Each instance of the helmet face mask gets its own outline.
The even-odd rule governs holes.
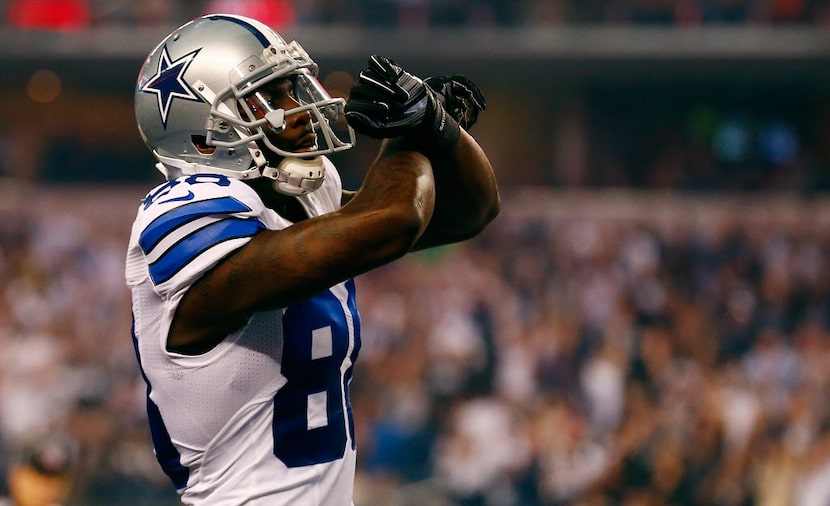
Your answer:
[[[262,23],[241,16],[208,15],[189,22],[173,32],[150,53],[142,68],[136,88],[136,117],[141,135],[160,163],[156,166],[169,178],[182,174],[215,173],[243,179],[267,177],[275,180],[275,190],[293,195],[308,193],[322,185],[325,172],[321,156],[349,149],[355,144],[354,133],[345,120],[343,98],[331,98],[316,78],[317,66],[297,42],[286,44],[280,36]],[[301,128],[301,139],[291,139],[291,125]]]
[[[344,137],[349,140],[348,125],[345,121],[342,99],[334,99],[330,97],[314,76],[303,68],[285,77],[278,74],[273,74],[254,85],[239,90],[238,96],[239,110],[242,121],[239,125],[258,132],[255,137],[271,151],[281,156],[295,156],[295,153],[283,146],[283,142],[278,138],[286,128],[286,123],[292,116],[302,116],[308,119],[308,128],[319,142],[318,146],[302,155],[306,157],[341,151],[347,143],[340,139]],[[212,111],[215,117],[234,123],[235,118],[223,115],[218,111]],[[215,141],[215,145],[224,145],[223,141]],[[208,131],[208,144],[213,140]]]

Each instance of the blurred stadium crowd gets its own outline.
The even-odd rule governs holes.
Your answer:
[[[562,123],[588,125],[579,136],[563,130],[551,139],[567,161],[580,158],[567,149],[583,146],[585,171],[569,180],[556,165],[547,190],[507,187],[503,214],[484,235],[468,243],[409,257],[357,280],[365,340],[352,387],[359,451],[356,505],[535,506],[825,506],[830,503],[830,409],[830,213],[817,192],[828,189],[826,124],[809,94],[793,105],[773,82],[774,99],[745,102],[743,90],[715,90],[719,101],[666,99],[648,88],[625,101],[616,89],[585,93],[585,110],[564,110]],[[154,176],[144,145],[136,145],[134,124],[119,130],[107,119],[131,116],[130,100],[74,105],[70,101],[45,104],[72,125],[38,119],[36,104],[8,112],[16,129],[1,132],[0,223],[0,470],[9,466],[19,447],[46,433],[66,433],[79,442],[82,450],[73,505],[172,506],[176,496],[152,457],[144,410],[144,387],[131,349],[128,293],[122,279],[125,247],[136,204],[148,188],[131,184]],[[6,27],[69,29],[112,26],[169,26],[207,11],[234,11],[263,19],[274,26],[328,24],[381,27],[538,26],[587,23],[659,25],[747,23],[825,25],[830,19],[830,4],[819,0],[359,0],[170,0],[0,0]],[[815,199],[754,193],[773,189],[809,191]],[[496,95],[493,126],[510,120],[514,111],[497,110],[506,97]],[[612,188],[578,196],[565,188]],[[107,176],[125,185],[93,186]],[[648,193],[648,189],[686,190],[682,193]],[[345,176],[359,179],[359,162]],[[101,166],[120,167],[102,175]]]
[[[206,12],[234,12],[258,18],[275,26],[298,24],[344,24],[387,27],[412,26],[478,26],[485,25],[512,26],[555,25],[565,23],[626,23],[672,25],[693,25],[705,23],[800,23],[823,24],[830,21],[830,6],[820,0],[513,0],[306,0],[150,0],[139,2],[128,0],[4,0],[0,5],[4,7],[6,23],[11,26],[71,29],[118,24],[149,26],[173,24],[173,20],[189,19]]]
[[[422,253],[358,279],[365,340],[352,388],[360,457],[356,505],[664,505],[822,505],[830,503],[830,378],[829,293],[830,224],[827,209],[805,201],[694,199],[633,193],[578,197],[535,190],[515,190],[505,195],[505,212],[483,236],[466,244]],[[67,433],[83,448],[74,504],[174,505],[174,494],[152,458],[144,415],[144,386],[131,353],[128,295],[122,281],[125,236],[142,190],[127,189],[4,187],[0,217],[0,461],[7,465],[16,446],[44,433]]]

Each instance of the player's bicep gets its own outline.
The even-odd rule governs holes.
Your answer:
[[[334,232],[325,232],[316,219],[315,224],[309,227],[294,226],[279,230],[263,230],[251,238],[249,242],[219,262],[195,283],[182,305],[191,313],[199,315],[199,319],[203,321],[230,319],[248,315],[254,311],[284,307],[313,295],[339,281],[340,273],[348,270],[348,262],[343,260],[336,252],[341,250],[339,244],[350,239],[344,234],[338,238]]]
[[[173,326],[168,337],[168,348],[187,348],[199,344],[211,346],[245,323],[254,311],[284,307],[309,297],[333,284],[339,276],[313,268],[326,246],[333,247],[328,241],[316,241],[305,245],[296,238],[295,226],[282,230],[263,230],[256,234],[244,245],[222,259],[197,279],[184,295],[178,307]]]

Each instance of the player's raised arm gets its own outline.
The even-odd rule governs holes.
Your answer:
[[[425,157],[413,152],[396,152],[391,150],[378,157],[368,172],[364,184],[348,205],[332,213],[305,220],[280,230],[262,230],[253,237],[249,243],[205,273],[185,295],[178,309],[168,339],[168,345],[174,347],[200,342],[213,342],[242,324],[252,312],[288,306],[318,293],[333,285],[396,259],[411,249],[430,221],[434,204],[434,187],[431,168]]]

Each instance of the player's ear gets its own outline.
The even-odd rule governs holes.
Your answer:
[[[196,149],[203,154],[211,154],[216,150],[215,146],[208,146],[206,140],[206,136],[200,135],[191,135],[191,141]]]

